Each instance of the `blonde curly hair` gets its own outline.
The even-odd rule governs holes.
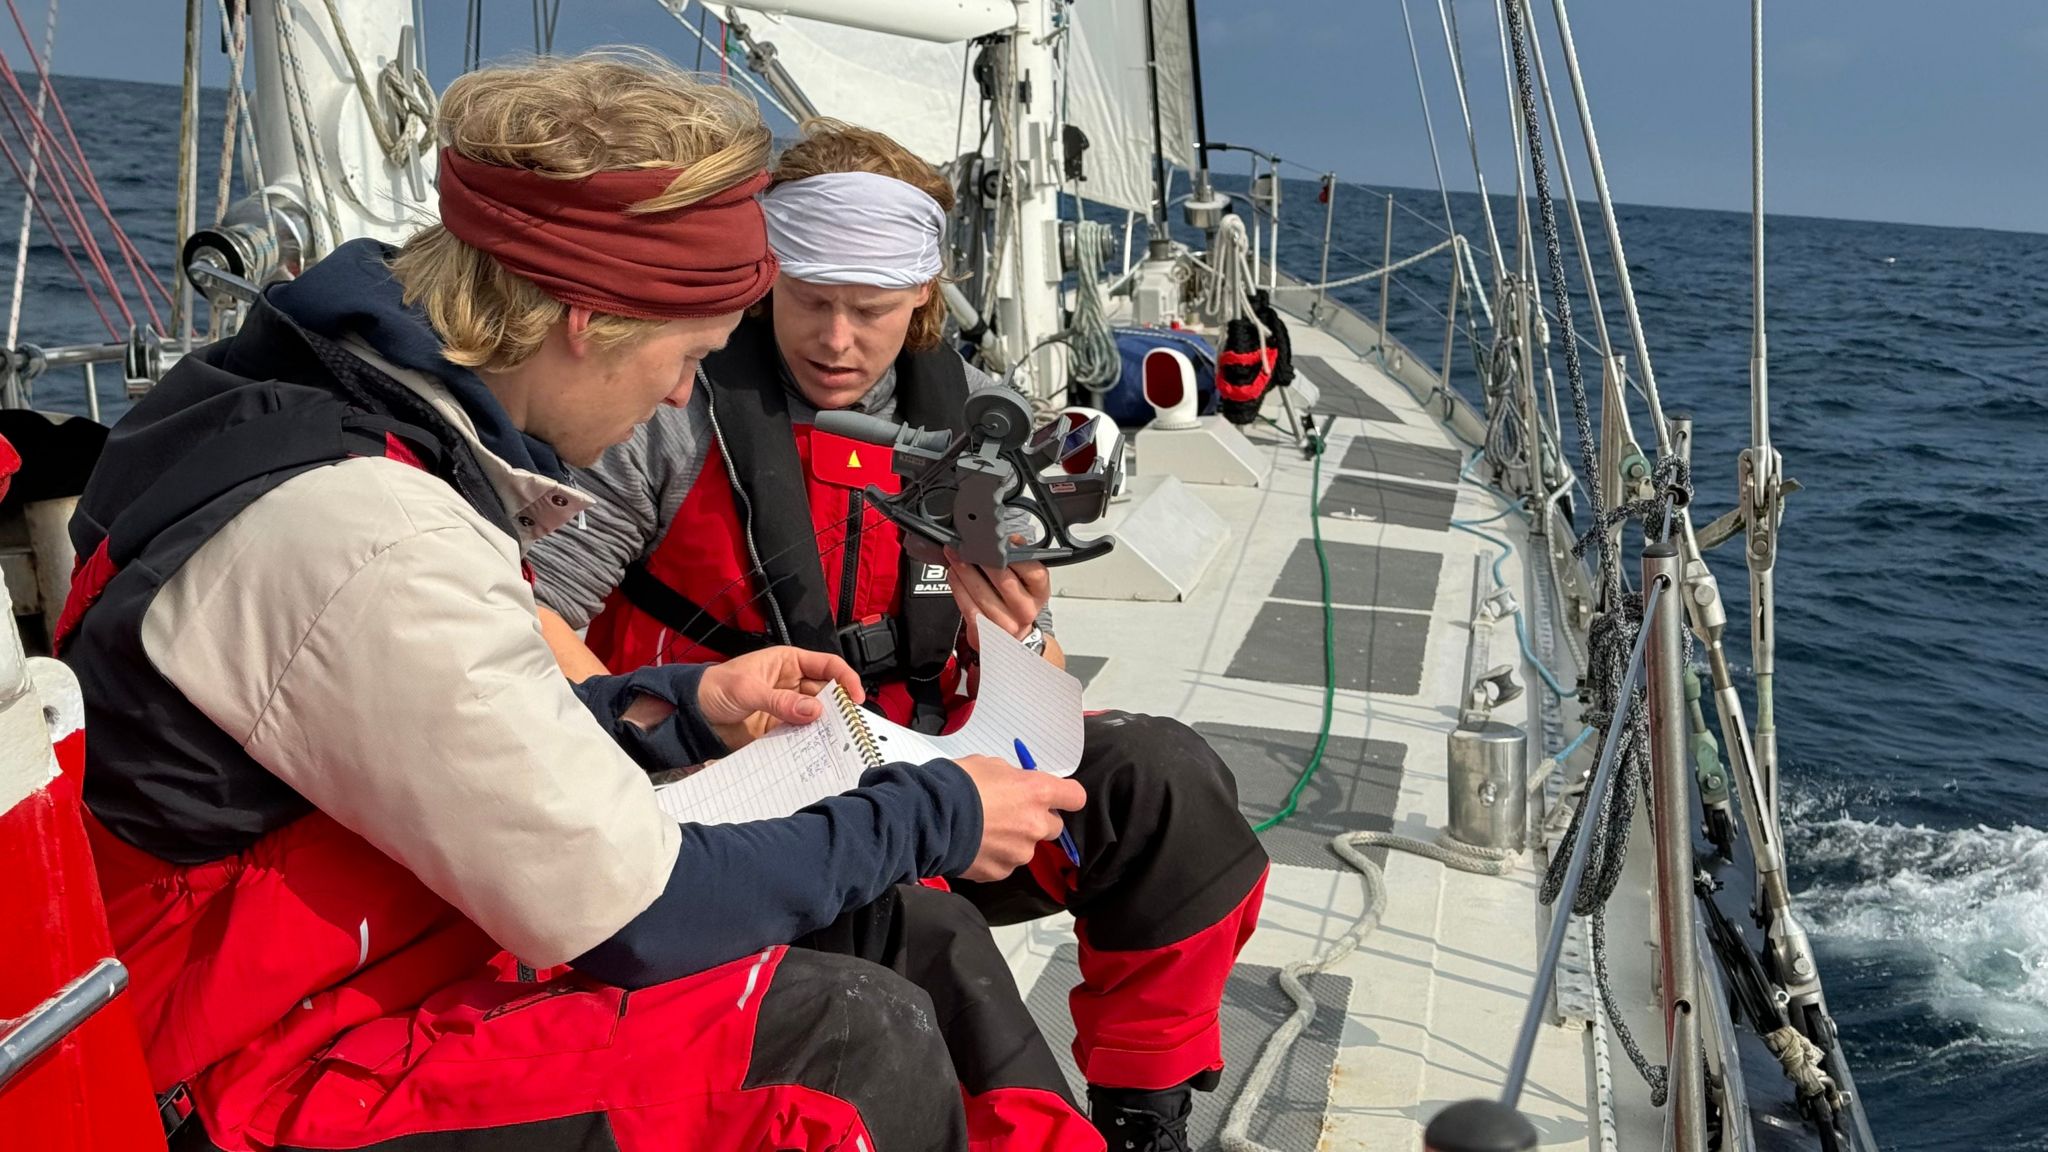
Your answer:
[[[812,117],[799,124],[800,137],[780,154],[771,173],[771,186],[829,173],[867,172],[898,179],[929,194],[949,216],[955,204],[955,191],[934,166],[918,157],[886,134],[827,117]],[[922,351],[936,346],[942,338],[947,307],[937,288],[943,275],[931,282],[932,296],[914,313],[904,342],[909,351]]]
[[[633,212],[659,212],[695,203],[750,178],[766,166],[773,139],[752,101],[738,91],[698,78],[643,50],[611,49],[485,68],[456,79],[443,95],[437,129],[442,145],[478,162],[520,168],[568,181],[604,171],[657,168],[684,170],[664,192],[631,208]],[[422,307],[453,363],[489,371],[511,369],[531,356],[568,308],[436,223],[409,238],[391,262],[408,304]],[[661,322],[602,314],[594,316],[588,333],[600,346],[621,344],[660,328]]]

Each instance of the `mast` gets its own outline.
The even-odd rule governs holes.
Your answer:
[[[1209,138],[1206,129],[1205,96],[1202,77],[1197,10],[1197,0],[1187,0],[1186,6],[1196,139],[1196,156],[1201,186],[1206,186],[1209,167],[1207,152]],[[1156,107],[1156,73],[1154,85]]]
[[[993,278],[1005,362],[1022,367],[1019,377],[1030,394],[1049,397],[1064,378],[1064,345],[1043,342],[1063,329],[1060,307],[1061,266],[1057,220],[1059,181],[1057,107],[1054,99],[1053,10],[1059,0],[1016,0],[1016,24],[1009,34],[1008,64],[998,101],[1015,101],[1008,115],[996,117],[999,127],[998,160],[1010,179],[1005,196],[1011,200],[1011,237],[1002,246],[1004,257]]]
[[[1156,25],[1150,0],[1146,0],[1145,25],[1145,45],[1154,158],[1154,223],[1160,235],[1164,235],[1167,225],[1167,187],[1168,175],[1164,144],[1159,93]]]
[[[434,216],[432,126],[426,125],[428,146],[395,162],[378,137],[406,128],[407,110],[388,107],[381,91],[386,72],[404,80],[421,72],[414,50],[411,0],[248,0],[255,88],[250,105],[264,173],[274,189],[295,201],[313,223],[307,262],[346,240],[365,236],[397,242]]]

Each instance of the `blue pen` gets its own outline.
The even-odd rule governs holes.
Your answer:
[[[1069,832],[1063,829],[1058,838],[1059,843],[1072,863],[1078,868],[1081,863],[1080,855],[1078,849]],[[1027,771],[1038,771],[1037,767],[1031,754],[1021,739],[1014,739],[1013,743],[1020,767]]]

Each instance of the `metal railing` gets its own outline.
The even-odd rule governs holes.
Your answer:
[[[54,370],[78,369],[87,416],[95,422],[103,422],[97,368],[110,363],[121,366],[125,399],[134,400],[147,391],[176,360],[180,352],[175,345],[168,346],[147,327],[137,327],[126,342],[86,343],[46,347],[30,344],[0,350],[0,406],[19,408],[32,406],[36,384],[48,378]]]
[[[1582,816],[1499,1097],[1459,1102],[1440,1112],[1427,1127],[1424,1145],[1432,1152],[1529,1152],[1538,1146],[1538,1131],[1518,1109],[1556,979],[1566,933],[1586,872],[1593,839],[1593,814],[1602,811],[1617,771],[1628,703],[1646,682],[1651,733],[1652,807],[1656,844],[1658,946],[1662,968],[1659,990],[1670,1066],[1666,1146],[1682,1152],[1702,1152],[1706,1146],[1704,1076],[1699,1005],[1699,935],[1695,920],[1690,813],[1691,782],[1685,758],[1686,706],[1683,683],[1684,618],[1672,599],[1681,581],[1680,554],[1668,541],[1646,546],[1642,561],[1644,612],[1617,698],[1623,710],[1606,732],[1594,775],[1578,804]]]
[[[105,958],[18,1019],[0,1021],[0,1089],[7,1084],[80,1027],[129,985],[129,973],[117,959]]]

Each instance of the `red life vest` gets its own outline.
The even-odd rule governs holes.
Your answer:
[[[586,634],[591,649],[616,673],[656,663],[717,661],[781,642],[842,655],[861,673],[872,697],[891,719],[936,732],[947,722],[959,679],[952,656],[960,619],[943,566],[922,564],[904,554],[903,534],[862,494],[865,483],[896,492],[888,450],[823,434],[791,419],[784,373],[767,318],[745,320],[724,349],[705,361],[703,378],[713,434],[703,467],[656,547],[644,562],[632,566]],[[897,420],[925,428],[961,430],[967,388],[963,361],[944,347],[899,356],[896,367]]]
[[[382,455],[434,472],[509,533],[510,520],[461,437],[408,389],[258,300],[238,336],[189,355],[123,419],[84,494],[70,529],[82,561],[57,631],[59,652],[78,674],[90,730],[83,784],[87,823],[115,951],[133,975],[130,994],[155,1090],[188,1084],[211,1136],[229,1142],[276,1104],[273,1091],[357,1023],[414,1008],[435,990],[477,973],[499,955],[489,938],[399,864],[298,797],[159,674],[142,646],[142,623],[162,584],[241,510],[291,477],[353,456]]]

